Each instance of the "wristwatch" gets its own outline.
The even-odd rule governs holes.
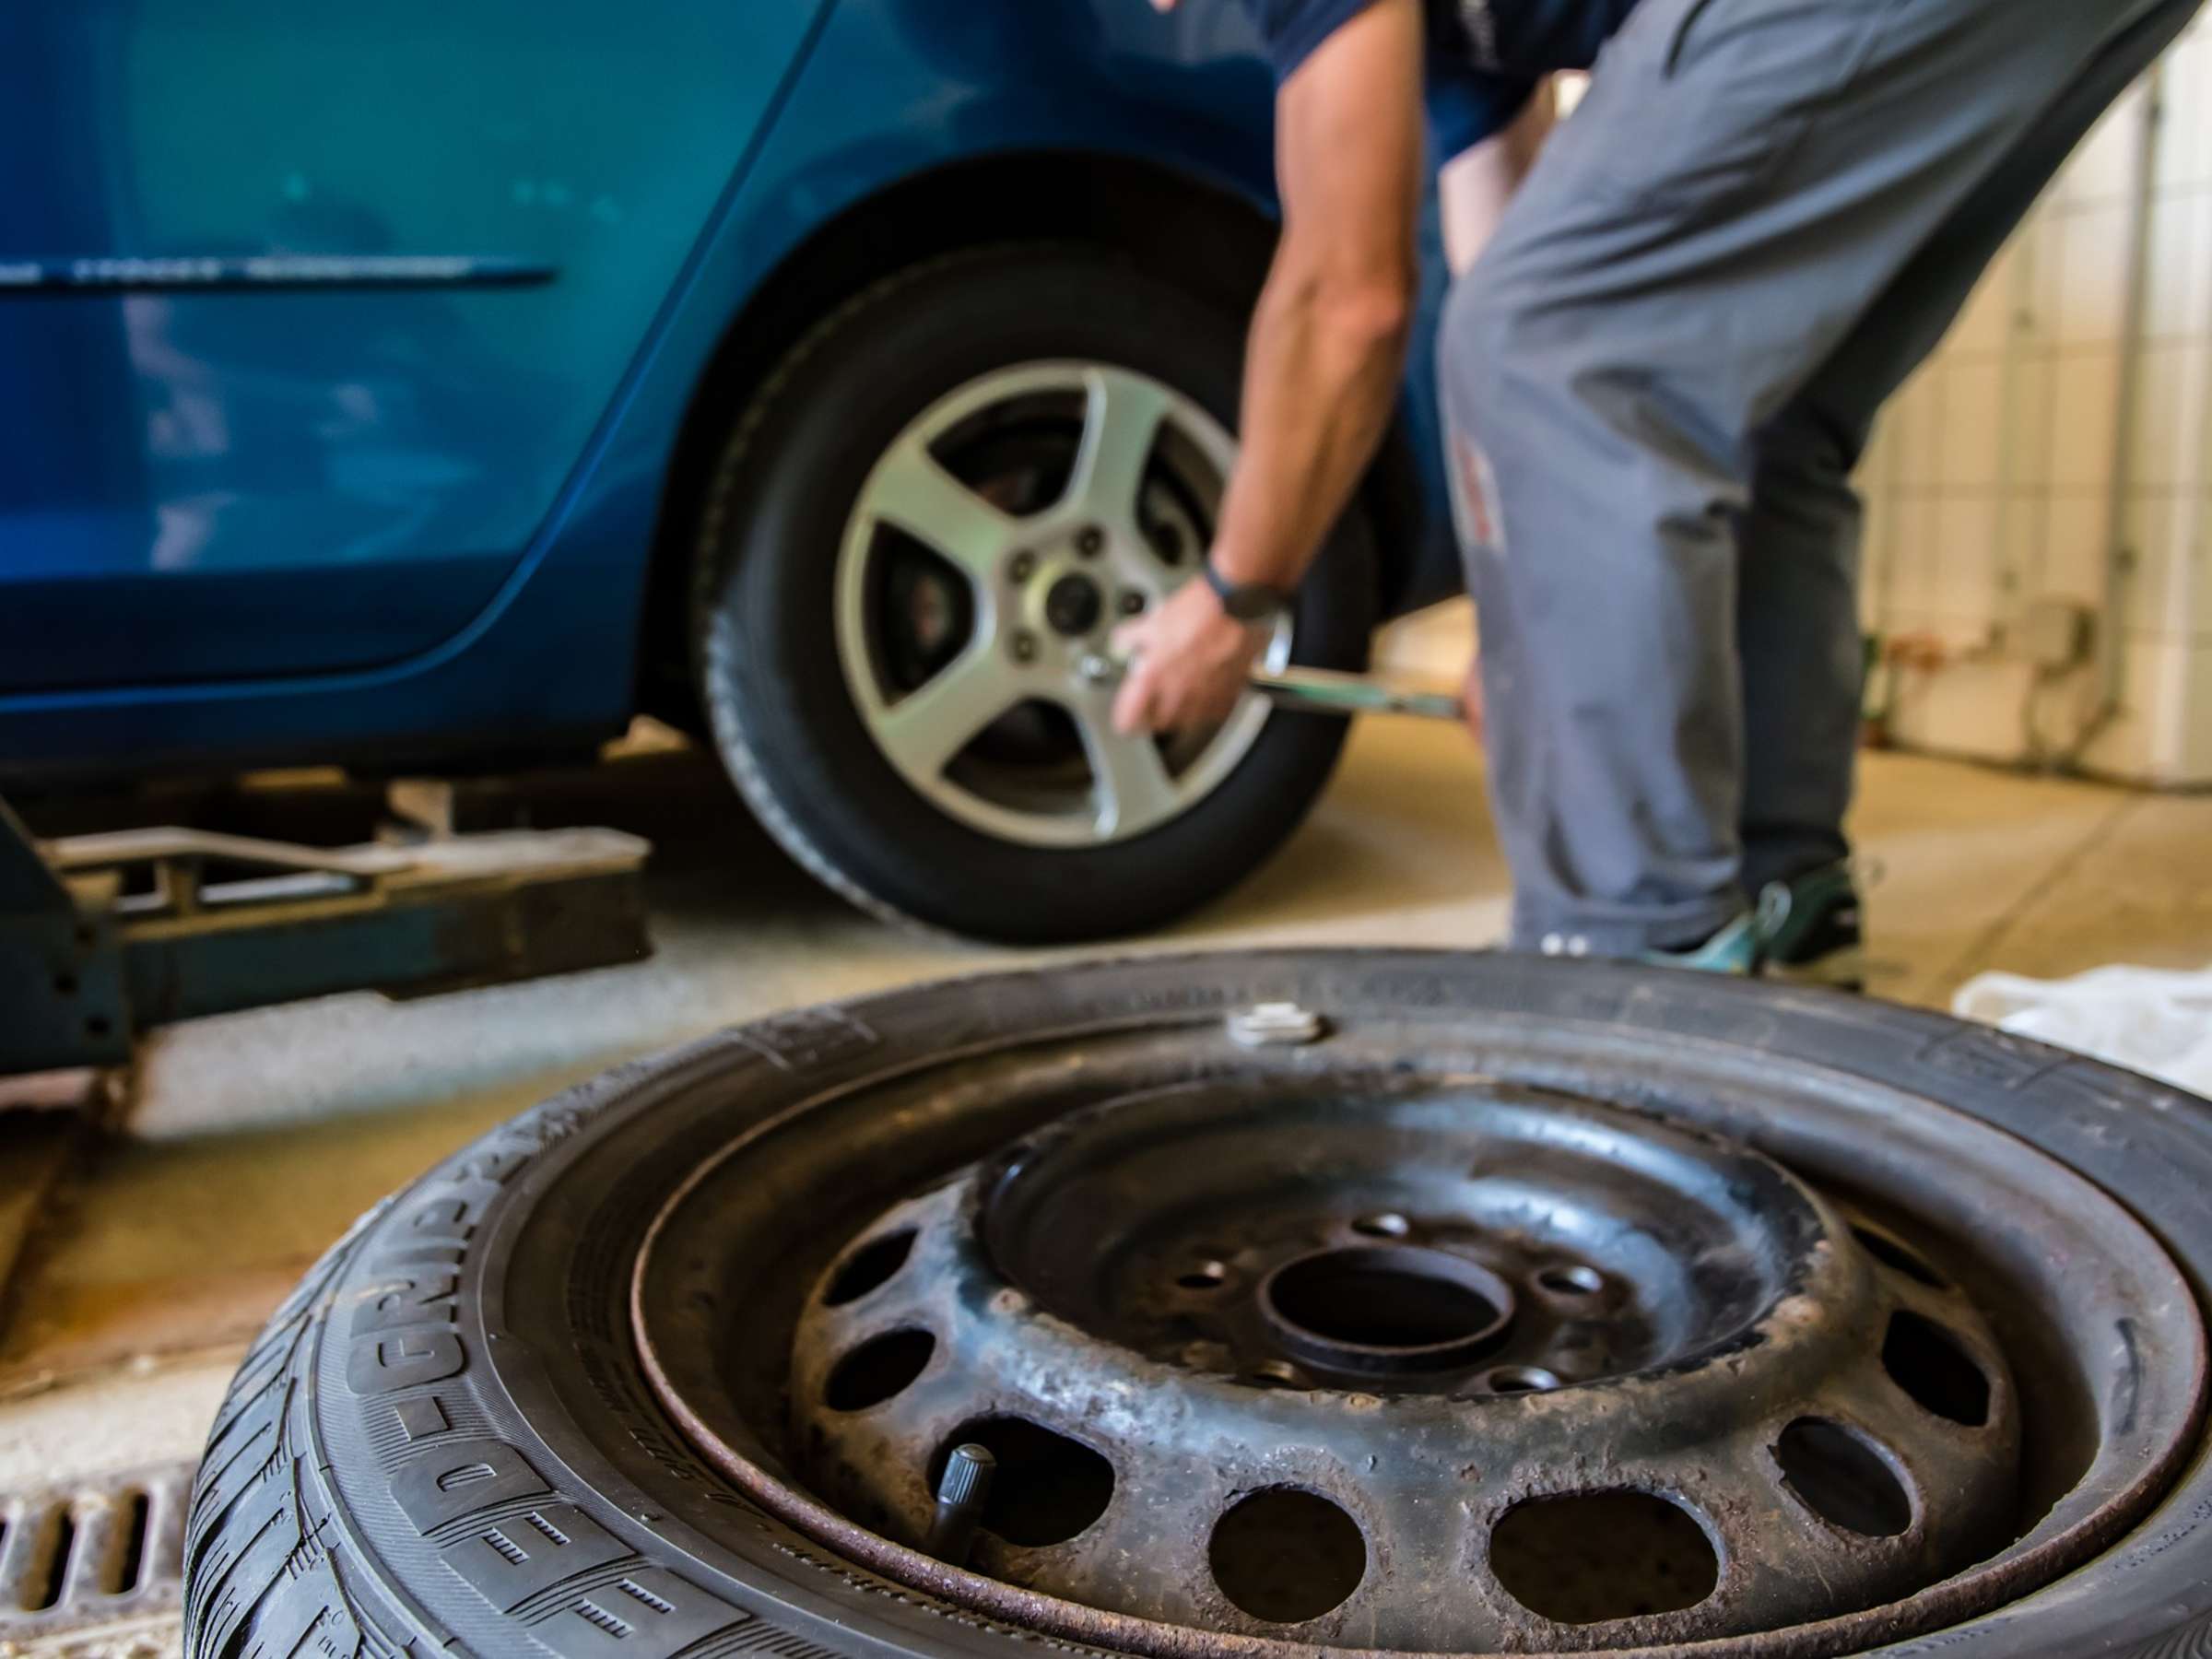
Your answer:
[[[1201,563],[1201,573],[1218,599],[1226,615],[1239,622],[1254,623],[1270,619],[1290,608],[1291,596],[1275,588],[1259,583],[1241,583],[1230,581],[1216,569],[1209,557]]]

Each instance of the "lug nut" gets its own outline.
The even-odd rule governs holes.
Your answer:
[[[1141,613],[1146,607],[1146,597],[1138,591],[1129,590],[1122,593],[1119,597],[1118,607],[1122,616],[1134,616]]]
[[[1036,561],[1034,554],[1025,550],[1015,552],[1008,562],[1008,575],[1011,581],[1018,582],[1027,581],[1035,570]]]
[[[1103,549],[1105,538],[1102,531],[1096,526],[1086,526],[1079,531],[1076,538],[1077,550],[1083,558],[1095,558]]]
[[[1028,629],[1018,629],[1012,635],[1010,644],[1011,652],[1016,661],[1026,664],[1033,661],[1037,653],[1037,643],[1034,636]]]

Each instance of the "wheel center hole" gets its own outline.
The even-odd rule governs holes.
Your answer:
[[[1098,587],[1086,577],[1072,573],[1059,577],[1047,591],[1044,603],[1046,619],[1055,630],[1065,636],[1085,634],[1096,626],[1103,610],[1103,601]]]
[[[1263,1308],[1279,1334],[1308,1357],[1373,1370],[1372,1360],[1430,1357],[1451,1359],[1500,1335],[1512,1312],[1512,1295],[1504,1284],[1480,1266],[1441,1251],[1404,1246],[1356,1246],[1313,1253],[1285,1265],[1271,1276],[1262,1289]]]

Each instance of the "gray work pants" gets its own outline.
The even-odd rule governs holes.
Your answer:
[[[1447,310],[1440,347],[1455,501],[1479,621],[1490,794],[1515,881],[1514,945],[1611,956],[1693,944],[1734,918],[1760,886],[1841,856],[1863,680],[1856,590],[1860,508],[1849,478],[1879,405],[1939,340],[2006,236],[2088,126],[2183,27],[2198,0],[1641,0]]]

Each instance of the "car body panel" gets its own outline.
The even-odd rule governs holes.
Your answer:
[[[1270,199],[1269,84],[1239,7],[1197,5],[1164,18],[1135,0],[1004,0],[986,26],[952,28],[939,0],[759,0],[737,12],[648,0],[698,56],[743,62],[678,78],[693,101],[725,88],[745,138],[672,112],[688,156],[641,234],[623,194],[617,226],[594,218],[605,111],[568,86],[559,133],[468,168],[463,205],[394,210],[379,236],[357,226],[343,251],[465,255],[499,262],[444,288],[0,294],[0,373],[49,414],[75,375],[79,434],[45,432],[38,464],[0,461],[0,776],[159,770],[298,759],[557,748],[619,730],[635,707],[639,620],[670,461],[708,363],[762,285],[823,226],[906,180],[982,156],[1065,153],[1149,160],[1265,206]],[[164,240],[131,242],[111,219],[96,253],[117,258],[290,253],[279,214],[206,220],[220,247],[185,246],[193,218],[181,206],[152,217]],[[163,501],[218,494],[221,468],[254,511],[218,511],[202,544],[195,602],[159,567]],[[607,48],[608,108],[646,122],[659,52]],[[196,475],[172,452],[181,407],[242,435]],[[194,403],[150,360],[134,308],[189,341]],[[163,178],[181,194],[207,196],[251,156],[239,147]],[[497,32],[476,6],[452,34],[489,74]],[[1406,404],[1409,427],[1433,429],[1423,350]],[[570,19],[611,18],[641,32],[638,12],[571,1]],[[85,9],[112,18],[171,13],[172,0],[127,8],[101,0]],[[0,219],[0,265],[26,243],[13,214]],[[273,0],[226,0],[224,17],[276,16]],[[285,199],[287,170],[265,168],[253,176]],[[650,169],[641,143],[622,164],[633,182]],[[407,147],[403,171],[437,171],[420,147]],[[347,426],[349,395],[382,418]],[[547,180],[573,178],[560,205],[544,199]]]
[[[43,268],[46,284],[0,300],[0,370],[18,409],[69,410],[0,453],[0,689],[250,677],[386,664],[436,645],[483,608],[543,523],[762,121],[825,0],[749,0],[743,36],[693,0],[399,1],[373,7],[284,6],[269,0],[96,0],[16,8],[0,30],[12,153],[67,162],[11,168],[0,262]],[[97,608],[116,629],[90,659],[74,620]],[[388,275],[372,287],[314,278],[352,260]],[[399,262],[453,257],[442,272],[395,283]],[[205,261],[260,256],[218,287]]]

